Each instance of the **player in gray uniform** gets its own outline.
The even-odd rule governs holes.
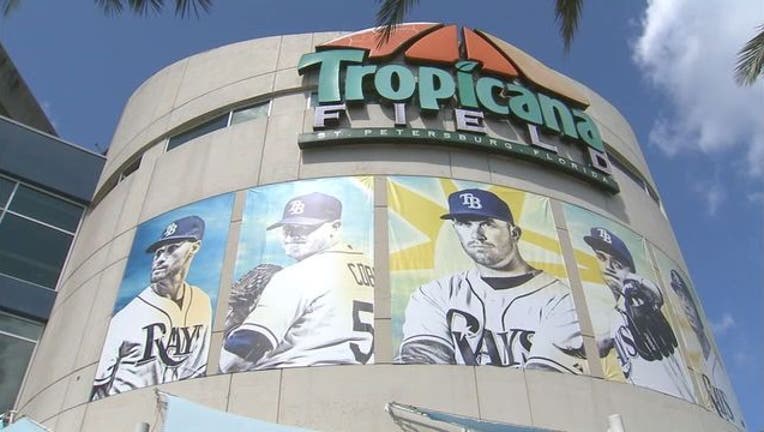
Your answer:
[[[606,228],[594,227],[583,240],[594,250],[603,279],[615,298],[615,305],[609,317],[609,335],[597,339],[600,357],[605,357],[614,349],[623,377],[630,383],[650,388],[694,402],[694,394],[686,367],[677,350],[678,344],[673,330],[661,310],[664,303],[663,296],[656,284],[637,274],[633,258],[624,241]]]
[[[286,255],[298,261],[276,273],[267,284],[257,305],[241,325],[227,336],[221,354],[220,367],[223,372],[302,366],[349,364],[365,364],[373,361],[373,303],[374,273],[372,261],[365,253],[354,249],[341,239],[341,202],[333,196],[315,192],[290,199],[285,206],[282,219],[266,229],[282,228],[282,242]]]
[[[554,277],[529,265],[521,255],[518,246],[521,230],[515,223],[508,205],[493,193],[479,189],[467,189],[452,193],[448,198],[449,212],[440,218],[450,220],[464,251],[475,262],[475,268],[436,280],[421,286],[413,292],[406,309],[402,340],[397,361],[403,363],[485,365],[536,368],[578,374],[585,370],[583,341],[569,287]]]
[[[702,370],[700,376],[700,383],[703,402],[709,409],[713,409],[719,416],[744,428],[745,424],[738,407],[734,402],[734,393],[726,373],[718,355],[711,343],[703,323],[700,312],[687,284],[678,272],[672,268],[670,272],[671,286],[679,299],[681,310],[694,333],[702,355]]]
[[[158,240],[149,246],[146,252],[153,254],[150,281],[150,285],[112,317],[94,382],[91,398],[95,399],[142,387],[202,376],[205,374],[210,340],[212,311],[209,297],[203,290],[187,283],[186,278],[194,257],[200,248],[205,226],[204,221],[197,216],[187,216],[174,221],[167,226]]]

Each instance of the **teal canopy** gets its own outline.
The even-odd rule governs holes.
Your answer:
[[[166,403],[166,410],[163,431],[168,432],[198,432],[221,431],[254,432],[312,432],[308,430],[295,427],[280,425],[254,419],[231,414],[188,401],[178,397],[167,394],[159,395]]]
[[[408,430],[430,430],[434,429],[433,423],[439,422],[462,428],[468,432],[550,432],[550,430],[526,426],[522,426],[492,421],[478,419],[470,417],[447,413],[439,411],[402,404],[396,402],[392,402],[387,405],[387,410],[395,422],[401,426],[406,425],[401,429]],[[420,428],[416,426],[424,426],[427,428]]]
[[[4,432],[47,432],[48,430],[35,422],[25,417],[5,427],[2,427],[2,423],[0,423],[0,429]]]

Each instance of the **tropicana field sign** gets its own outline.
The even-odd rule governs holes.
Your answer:
[[[337,121],[349,105],[362,104],[371,99],[379,99],[393,105],[396,128],[406,128],[406,105],[414,102],[423,114],[439,112],[454,101],[455,139],[443,139],[442,135],[450,136],[450,132],[421,130],[421,134],[379,130],[373,133],[350,129],[304,134],[299,138],[301,147],[347,142],[359,143],[368,137],[368,142],[393,141],[422,137],[425,142],[467,146],[479,142],[479,147],[552,164],[615,193],[619,188],[610,174],[610,167],[601,137],[595,123],[584,111],[589,104],[585,94],[557,74],[516,48],[488,34],[464,28],[462,50],[458,41],[457,27],[437,24],[406,24],[397,29],[386,44],[379,45],[373,29],[351,34],[318,46],[316,52],[303,55],[297,68],[301,75],[318,69],[318,105],[315,110],[314,129],[321,132]],[[484,136],[486,115],[490,117],[510,119],[527,125],[532,149],[526,143]],[[537,128],[584,146],[589,157],[589,164],[581,164],[558,155],[557,146],[543,142]],[[404,62],[392,62],[403,51]]]

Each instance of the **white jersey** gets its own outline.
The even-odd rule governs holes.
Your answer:
[[[184,283],[181,304],[155,293],[149,286],[112,317],[94,382],[93,399],[148,386],[203,376],[206,371],[210,340],[212,311],[209,296],[199,288]]]
[[[577,374],[587,369],[583,351],[583,341],[569,287],[549,274],[541,272],[519,286],[496,290],[483,281],[476,268],[421,285],[412,295],[406,309],[402,341],[398,361],[405,363],[441,363],[519,367],[539,367]],[[442,356],[435,352],[428,353],[428,346],[437,350],[445,348],[446,355]]]
[[[678,348],[671,355],[660,360],[649,361],[641,357],[637,351],[633,335],[627,323],[627,317],[623,303],[623,297],[620,297],[617,305],[611,312],[609,319],[610,323],[610,335],[613,340],[617,359],[625,379],[631,383],[649,388],[694,402],[695,398],[690,379],[685,365],[681,358]]]
[[[256,307],[238,329],[255,331],[267,337],[273,349],[255,363],[252,369],[263,369],[304,366],[373,363],[373,323],[374,272],[372,263],[367,255],[348,246],[342,245],[313,255],[276,273],[266,287]],[[226,371],[225,360],[232,355],[223,350],[221,357],[221,369]]]

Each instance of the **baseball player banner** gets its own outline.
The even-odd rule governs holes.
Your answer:
[[[388,182],[388,202],[393,341],[397,364],[454,364],[533,368],[575,374],[588,373],[578,319],[569,286],[548,198],[516,190],[479,183],[427,177],[389,177]]]
[[[224,373],[253,370],[305,366],[373,363],[374,318],[373,309],[374,288],[373,247],[373,177],[341,177],[300,181],[271,185],[250,189],[247,193],[232,287],[227,312],[219,368]]]
[[[606,378],[646,387],[694,402],[694,389],[680,351],[671,309],[667,304],[667,295],[657,284],[657,276],[647,253],[643,238],[622,225],[576,206],[565,204],[564,211],[597,344]]]
[[[685,271],[665,254],[653,245],[652,248],[654,252],[663,291],[668,294],[668,302],[672,308],[677,329],[682,339],[688,364],[697,385],[699,402],[708,409],[725,419],[745,429],[745,424],[739,404],[712,337],[711,328],[703,312],[689,277]]]
[[[225,194],[197,202],[160,215],[138,226],[120,287],[94,381],[91,398],[96,399],[134,389],[186,379],[200,377],[206,374],[212,322],[219,289],[223,256],[231,218],[233,194]]]

